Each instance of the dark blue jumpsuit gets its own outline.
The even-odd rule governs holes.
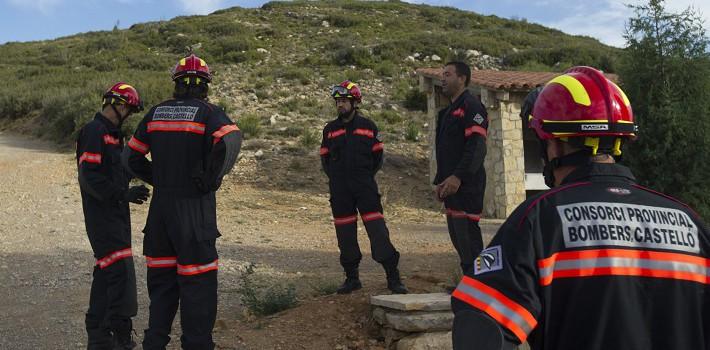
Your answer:
[[[130,176],[121,166],[120,157],[124,145],[122,132],[102,114],[97,113],[94,119],[83,127],[78,134],[76,152],[79,179],[86,230],[96,261],[94,268],[89,308],[86,314],[86,326],[89,339],[88,349],[103,349],[111,346],[111,332],[129,332],[132,328],[130,318],[137,314],[136,282],[131,247],[130,216],[128,201],[122,200],[128,188]]]
[[[241,142],[241,132],[219,107],[199,99],[167,100],[152,108],[143,119],[124,153],[124,161],[132,173],[155,186],[144,234],[144,253],[147,263],[148,290],[151,301],[149,323],[143,343],[143,349],[164,349],[169,342],[172,323],[179,306],[181,311],[182,349],[214,350],[212,334],[217,308],[217,280],[218,258],[215,242],[220,233],[217,228],[215,191],[219,188],[223,176],[230,171],[236,159]],[[150,152],[151,162],[144,158]]]

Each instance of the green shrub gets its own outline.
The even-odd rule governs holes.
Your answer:
[[[379,75],[379,76],[383,76],[390,77],[395,75],[397,71],[398,70],[396,65],[390,61],[385,61],[376,65],[374,69],[375,73]]]
[[[343,28],[347,28],[355,26],[361,22],[356,17],[349,14],[332,14],[325,18],[331,25],[336,27]]]
[[[241,297],[243,305],[253,314],[259,316],[265,316],[274,314],[278,312],[292,308],[298,304],[295,287],[293,284],[280,284],[278,279],[266,278],[255,275],[254,265],[249,265],[241,278],[241,285],[237,290]]]
[[[306,84],[310,83],[312,70],[304,67],[294,66],[285,66],[276,72],[277,76],[286,79],[298,81],[302,84]]]
[[[389,124],[395,124],[401,122],[402,118],[399,113],[393,110],[382,110],[382,111],[375,113],[372,118],[376,121],[378,125],[382,124],[383,126]]]
[[[334,52],[332,56],[334,65],[340,66],[353,65],[362,68],[369,68],[373,66],[372,56],[369,50],[361,46],[356,46],[352,47],[348,47],[339,49]]]
[[[418,88],[413,88],[408,90],[405,96],[404,102],[403,103],[405,107],[411,110],[423,111],[424,113],[427,109],[427,95],[425,92],[421,92]]]
[[[306,149],[311,149],[315,147],[320,144],[320,134],[318,131],[306,129],[304,129],[300,137],[299,142],[302,147]]]
[[[335,294],[340,285],[338,281],[334,280],[326,279],[322,279],[314,282],[308,283],[313,291],[313,296],[319,296],[330,295]]]
[[[237,120],[237,124],[242,132],[244,138],[258,138],[262,134],[262,130],[261,119],[257,115],[248,113],[243,116]]]
[[[419,128],[415,122],[411,122],[407,124],[405,131],[405,140],[410,141],[418,141],[420,132]]]

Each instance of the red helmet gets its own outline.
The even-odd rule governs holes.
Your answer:
[[[331,94],[332,98],[348,98],[353,100],[359,103],[362,101],[362,97],[361,92],[357,84],[354,83],[347,79],[338,85],[332,87]]]
[[[192,76],[204,79],[209,83],[212,79],[212,75],[206,62],[202,59],[193,54],[178,61],[173,70],[173,75],[172,77],[174,81],[180,78],[185,77],[192,77]]]
[[[571,68],[561,75],[549,81],[537,97],[528,123],[530,128],[534,129],[538,137],[543,140],[558,138],[569,142],[571,138],[579,138],[583,145],[592,148],[594,155],[599,150],[609,151],[616,156],[621,154],[620,148],[622,139],[635,138],[636,128],[630,102],[623,91],[600,71],[590,67],[579,66]]]
[[[137,91],[134,87],[123,82],[118,82],[106,91],[103,96],[103,104],[117,104],[124,103],[130,106],[134,111],[139,112],[143,110],[143,104]]]

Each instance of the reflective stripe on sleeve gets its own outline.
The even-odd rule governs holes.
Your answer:
[[[462,280],[452,294],[452,296],[486,313],[500,324],[512,332],[522,343],[526,340],[528,335],[536,326],[537,322],[530,312],[522,306],[504,295],[500,292],[468,276],[464,276]]]
[[[485,138],[487,138],[487,131],[485,128],[475,125],[465,129],[465,137],[467,138],[473,135],[474,134],[478,134],[484,137]]]
[[[319,152],[321,156],[324,156],[329,154],[329,148],[325,147],[321,147]]]
[[[384,146],[385,145],[381,142],[379,142],[372,146],[372,152],[378,152],[383,150]]]
[[[139,140],[134,136],[129,140],[129,141],[127,145],[132,149],[137,152],[143,154],[147,154],[149,151],[149,146]]]
[[[220,128],[220,129],[216,131],[211,135],[214,137],[213,144],[214,144],[218,143],[221,139],[223,137],[229,133],[232,132],[241,130],[236,126],[238,125],[230,124],[229,125],[225,125]]]
[[[84,152],[79,158],[79,164],[81,164],[84,162],[92,163],[97,164],[101,164],[102,160],[102,155],[98,153],[96,153]]]

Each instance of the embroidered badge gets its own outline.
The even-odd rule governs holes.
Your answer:
[[[464,112],[465,113],[463,108],[458,108],[452,112],[452,116],[456,117],[457,118],[462,118],[464,116]]]
[[[620,195],[628,195],[632,192],[630,190],[621,188],[614,187],[611,187],[607,188],[607,191],[613,194]]]
[[[496,271],[502,269],[502,254],[501,245],[490,247],[482,251],[475,261],[474,270],[475,275],[477,275],[488,272]]]
[[[485,119],[484,117],[477,113],[475,117],[473,118],[476,123],[480,125],[481,124],[483,123]]]

